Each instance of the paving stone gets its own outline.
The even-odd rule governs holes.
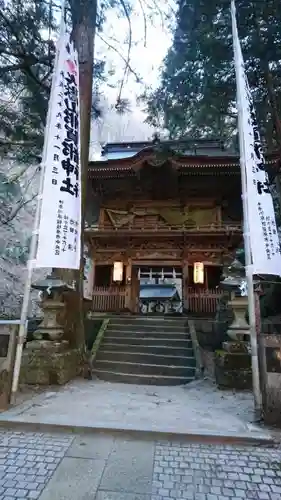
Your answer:
[[[73,500],[79,498],[86,500],[180,500],[281,500],[281,472],[279,466],[281,462],[281,448],[262,448],[245,446],[211,445],[162,441],[155,444],[153,442],[106,436],[72,436],[60,434],[0,431],[0,500],[8,499],[13,500]],[[9,465],[12,461],[17,464],[21,461],[23,466]]]
[[[123,491],[146,494],[151,493],[152,483],[152,479],[154,456],[154,443],[150,441],[132,440],[128,440],[117,439],[108,461],[101,481],[100,490]],[[164,480],[163,482],[163,490],[164,488]]]
[[[180,444],[171,442],[169,446],[165,448],[158,443],[155,453],[155,461],[163,460],[164,455],[169,456],[170,466],[168,475],[164,471],[156,477],[155,469],[153,476],[154,494],[162,500],[165,486],[173,483],[173,487],[170,491],[169,500],[176,500],[184,497],[183,484],[188,484],[187,489],[193,500],[237,500],[241,499],[266,500],[280,500],[281,494],[280,469],[277,470],[276,463],[281,463],[281,449],[274,450],[261,448],[229,446],[218,445],[210,447],[203,444]],[[179,453],[181,460],[180,467],[172,468],[176,463],[175,450]]]
[[[36,500],[40,497],[41,491],[30,491],[27,496],[28,499]]]
[[[80,458],[86,458],[102,460],[107,460],[113,448],[114,442],[114,437],[102,434],[92,436],[90,435],[76,437],[67,451],[66,456]]]
[[[151,497],[147,495],[138,494],[132,493],[122,493],[122,500],[166,500],[163,498],[157,497],[153,495]],[[120,500],[120,492],[103,491],[99,491],[96,496],[94,500]],[[170,497],[168,497],[168,500],[170,500]]]
[[[1,472],[0,499],[8,498],[17,499],[33,498],[35,500],[39,497],[40,491],[35,491],[41,486],[45,487],[50,477],[46,474],[42,480],[41,468],[48,466],[49,459],[53,461],[52,468],[56,469],[61,460],[60,458],[53,458],[44,453],[40,457],[40,468],[36,470],[38,448],[43,447],[47,444],[50,449],[50,453],[54,453],[53,449],[58,447],[64,455],[73,439],[73,436],[66,436],[62,439],[60,434],[49,434],[26,432],[4,431],[1,436],[1,441],[2,447],[0,447],[1,459],[3,461]],[[52,475],[53,470],[49,471]],[[38,481],[35,480],[38,475]]]
[[[18,489],[16,492],[16,497],[19,498],[26,498],[28,493],[28,491],[23,489]]]
[[[78,458],[66,457],[58,467],[53,476],[41,495],[40,500],[76,500],[80,498],[87,499],[92,499],[103,474],[105,464],[104,461],[88,459],[88,460]]]

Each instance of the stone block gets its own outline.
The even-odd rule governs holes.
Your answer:
[[[244,353],[248,354],[248,348],[249,344],[246,342],[240,342],[226,341],[228,342],[223,342],[222,346],[223,350],[229,353]]]
[[[215,369],[215,375],[216,383],[219,389],[227,389],[248,390],[252,390],[252,375],[251,370],[225,370],[220,367],[216,366]]]
[[[219,351],[216,351],[215,356],[215,365],[228,370],[251,369],[251,357],[248,353]]]
[[[215,379],[217,384],[220,389],[229,389],[248,390],[252,388],[251,358],[249,354],[243,353],[237,353],[222,351],[217,351],[215,354]]]
[[[21,383],[36,385],[62,385],[66,383],[77,376],[80,370],[80,355],[78,349],[66,349],[60,352],[53,351],[52,349],[42,349],[26,350],[23,354],[20,378]]]

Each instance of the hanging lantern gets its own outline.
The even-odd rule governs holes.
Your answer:
[[[196,262],[194,263],[193,274],[193,278],[194,284],[203,284],[204,282],[204,263],[200,262]]]
[[[114,262],[113,273],[113,281],[116,282],[120,282],[120,284],[123,280],[123,262]]]

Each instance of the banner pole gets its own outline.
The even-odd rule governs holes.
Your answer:
[[[27,274],[25,282],[23,301],[22,305],[18,337],[15,360],[13,375],[11,397],[11,402],[15,404],[15,399],[18,388],[23,347],[25,341],[27,328],[27,321],[29,302],[32,282],[33,266],[36,254],[37,239],[41,208],[42,193],[44,181],[44,176],[45,168],[43,164],[41,166],[39,190],[37,200],[36,212],[35,216],[34,229],[32,233],[27,270]]]
[[[249,325],[250,329],[251,357],[253,390],[256,418],[260,420],[262,413],[262,399],[260,385],[257,334],[256,329],[255,302],[254,285],[253,281],[252,262],[251,247],[249,227],[247,188],[246,165],[246,157],[244,136],[243,123],[243,117],[244,113],[240,96],[239,88],[238,76],[236,72],[237,92],[238,124],[240,159],[242,195],[244,226],[244,232],[245,262],[248,296]],[[238,41],[235,1],[231,0],[231,8],[233,31],[233,37],[235,61],[235,66],[237,66],[238,56],[238,49],[237,45]]]
[[[21,311],[19,332],[18,335],[12,383],[11,394],[11,403],[15,403],[16,395],[18,388],[22,356],[24,342],[25,342],[27,330],[27,321],[30,296],[34,263],[36,256],[38,233],[40,221],[43,188],[44,184],[44,179],[46,167],[45,161],[46,155],[46,151],[50,129],[50,105],[48,111],[46,125],[42,159],[43,160],[40,166],[40,177],[39,186],[33,231],[32,232],[27,269],[27,273],[24,290],[23,301]],[[51,90],[50,98],[49,102],[51,102],[54,87],[56,79],[56,72],[58,61],[58,50],[56,50],[55,62],[54,66]],[[64,20],[65,0],[63,0],[61,7],[62,11],[60,27],[60,37],[64,32]]]

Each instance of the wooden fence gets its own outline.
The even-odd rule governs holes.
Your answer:
[[[125,287],[115,286],[110,287],[94,287],[93,296],[93,311],[104,312],[117,312],[121,311],[125,309]]]
[[[188,311],[192,313],[198,314],[214,315],[217,309],[217,305],[218,301],[222,294],[222,291],[219,289],[210,289],[202,290],[198,291],[193,288],[189,287],[188,290]]]

